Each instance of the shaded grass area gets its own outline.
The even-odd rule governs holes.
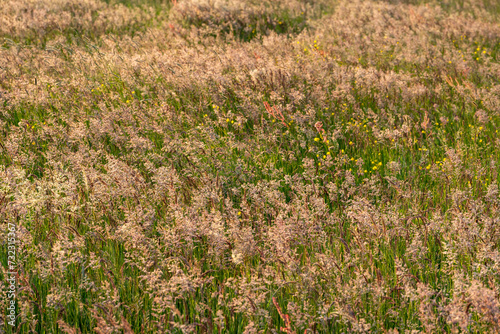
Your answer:
[[[45,7],[41,4],[31,4],[27,2],[18,2],[17,7],[6,4],[3,15],[12,15],[14,19],[0,31],[0,40],[4,48],[9,48],[13,46],[30,47],[45,49],[59,43],[59,47],[70,49],[73,45],[80,46],[87,46],[91,43],[102,46],[102,37],[111,35],[119,38],[125,36],[133,37],[141,34],[151,27],[158,26],[167,17],[172,4],[168,1],[91,1],[80,4],[75,4],[70,1],[60,1],[60,3],[50,3]]]

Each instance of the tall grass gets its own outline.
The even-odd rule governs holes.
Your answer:
[[[498,177],[500,108],[500,30],[497,4],[477,0],[435,1],[280,1],[199,0],[155,1],[0,0],[0,262],[0,322],[5,333],[417,333],[500,333],[500,229]],[[15,327],[7,323],[8,223],[17,226],[18,289]]]

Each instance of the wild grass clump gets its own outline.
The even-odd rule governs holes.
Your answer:
[[[35,1],[31,0],[11,1],[5,0],[0,8],[0,35],[4,47],[8,47],[13,43],[20,43],[25,46],[34,45],[39,48],[45,49],[49,40],[60,40],[67,47],[73,44],[80,45],[98,41],[102,35],[134,35],[154,25],[159,21],[159,17],[166,15],[159,10],[168,11],[169,7],[166,1],[141,1],[132,6],[133,1],[120,1],[107,3],[99,0],[87,0],[78,2],[70,0]]]
[[[204,1],[184,1],[175,6],[172,12],[172,20],[178,21],[183,27],[188,29],[194,27],[202,33],[202,37],[213,36],[220,36],[224,37],[229,34],[234,38],[247,42],[255,38],[259,38],[272,32],[288,35],[296,35],[307,27],[308,17],[316,15],[321,15],[321,11],[307,3],[298,1]]]
[[[37,1],[3,1],[0,10],[0,148],[0,309],[8,309],[8,226],[16,225],[17,317],[13,327],[1,311],[0,322],[5,333],[404,333],[500,333],[500,195],[499,191],[500,125],[500,30],[494,6],[482,1],[266,1],[260,2],[218,1]]]

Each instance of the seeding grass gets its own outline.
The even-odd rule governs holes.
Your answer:
[[[20,1],[0,0],[0,264],[0,322],[5,333],[392,333],[421,332],[444,333],[495,333],[500,331],[500,234],[498,161],[500,157],[499,9],[494,1],[296,1],[94,0]],[[16,270],[15,324],[9,324],[8,272]],[[8,233],[11,226],[16,228],[15,265],[10,267]]]

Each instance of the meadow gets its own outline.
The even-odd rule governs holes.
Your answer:
[[[500,2],[491,0],[0,0],[0,333],[267,333],[500,333],[500,196],[499,191],[500,123]]]

